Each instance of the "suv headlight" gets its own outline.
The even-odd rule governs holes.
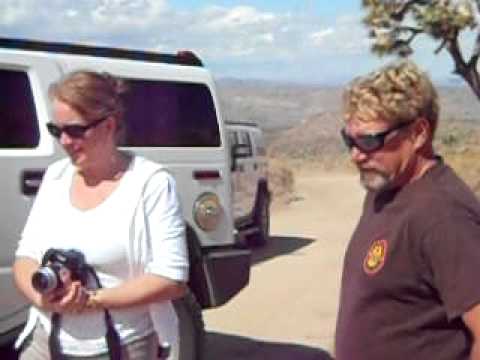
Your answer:
[[[208,192],[200,195],[195,202],[193,212],[194,218],[196,223],[202,230],[207,231],[212,231],[216,229],[219,223],[221,215],[221,207],[219,199],[217,195],[213,193]]]

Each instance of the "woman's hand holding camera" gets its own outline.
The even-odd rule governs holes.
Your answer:
[[[62,314],[77,314],[82,312],[87,309],[87,303],[89,300],[89,293],[85,287],[78,281],[73,281],[67,286],[65,286],[51,293],[45,294],[39,294],[39,301],[38,306],[46,310]]]

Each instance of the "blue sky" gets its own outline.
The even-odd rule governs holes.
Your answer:
[[[277,1],[233,0],[200,1],[196,0],[85,0],[74,2],[70,0],[49,0],[47,4],[38,0],[1,0],[0,19],[0,36],[103,45],[168,52],[174,52],[179,49],[190,49],[198,53],[217,78],[228,77],[309,83],[342,84],[355,76],[369,71],[390,59],[380,59],[368,52],[370,45],[366,30],[361,23],[361,0],[281,0]],[[444,54],[438,56],[432,55],[433,43],[429,41],[422,41],[414,59],[430,72],[433,78],[444,81],[454,78],[450,74],[452,67],[451,60]]]

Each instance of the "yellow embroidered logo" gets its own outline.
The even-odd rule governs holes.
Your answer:
[[[364,260],[363,267],[365,272],[370,275],[374,275],[381,270],[385,263],[387,252],[387,240],[376,240],[370,247],[366,256]]]

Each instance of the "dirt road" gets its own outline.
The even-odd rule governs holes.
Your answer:
[[[204,312],[207,334],[207,360],[241,360],[293,359],[297,360],[318,359],[329,359],[333,348],[333,339],[338,301],[341,267],[346,244],[359,216],[363,193],[356,176],[319,173],[296,174],[296,186],[298,198],[291,205],[272,212],[272,237],[268,247],[254,251],[250,284],[232,301],[220,308]]]

